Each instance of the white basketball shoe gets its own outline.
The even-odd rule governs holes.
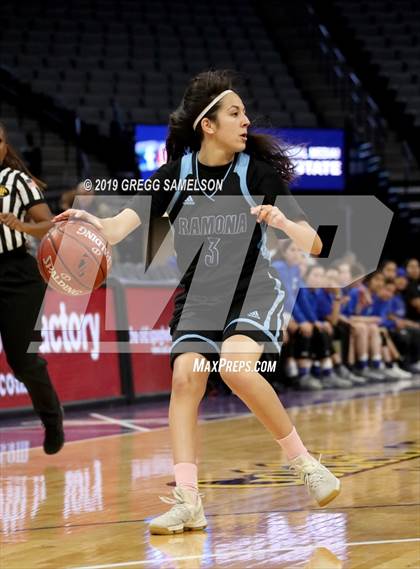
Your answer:
[[[166,497],[160,497],[162,501],[173,506],[169,511],[151,520],[149,528],[152,534],[162,535],[166,535],[188,531],[205,529],[207,525],[207,521],[205,517],[200,494],[187,490],[181,487],[176,487],[173,491],[174,499]]]
[[[326,505],[330,502],[340,493],[341,487],[341,483],[327,468],[314,458],[308,455],[303,455],[293,459],[290,463],[290,469],[298,475],[306,486],[309,493],[317,502],[321,507]]]
[[[304,569],[342,569],[344,563],[328,549],[324,547],[320,547],[315,550],[312,555],[308,562],[304,567]]]

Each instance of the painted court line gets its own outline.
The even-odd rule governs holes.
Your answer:
[[[155,564],[162,561],[160,559],[149,559],[145,560],[141,560],[89,566],[80,566],[68,568],[69,569],[109,569],[123,567],[129,567],[142,566],[148,564]],[[407,538],[405,539],[382,540],[374,541],[350,542],[344,544],[340,543],[336,545],[351,547],[352,546],[377,545],[405,543],[420,542],[420,538]],[[216,557],[219,559],[229,559],[236,555],[235,551],[231,551],[227,554],[217,553],[175,557],[170,557],[171,562],[203,559],[203,561]],[[290,551],[290,548],[283,548],[276,550],[270,550],[270,553],[278,553]],[[309,544],[297,549],[309,549]],[[325,546],[334,547],[334,544],[325,544]],[[316,545],[319,547],[324,544],[320,543]]]
[[[89,427],[104,426],[104,418],[95,420],[83,419],[74,420],[70,419],[68,420],[64,420],[64,429],[69,428],[85,427]],[[29,426],[30,425],[22,425],[14,426],[2,427],[1,432],[13,431],[22,431],[34,429],[38,429],[42,426],[40,422],[35,422]]]
[[[150,431],[150,429],[143,427],[138,426],[128,421],[120,420],[100,414],[96,413],[90,413],[90,416],[96,419],[99,419],[105,422],[110,423],[124,427],[134,430],[142,432],[146,432]]]

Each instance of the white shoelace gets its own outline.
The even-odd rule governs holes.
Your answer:
[[[179,494],[175,488],[173,491],[174,498],[172,498],[165,496],[161,496],[159,497],[161,501],[167,504],[172,505],[175,509],[176,507],[177,506],[182,506],[185,508],[187,503],[186,502],[182,496]],[[198,493],[197,496],[201,498],[204,497],[204,494]]]
[[[181,519],[185,521],[191,516],[191,512],[186,503],[181,496],[176,496],[175,491],[173,491],[175,498],[172,498],[164,496],[159,497],[161,501],[167,504],[172,505],[171,509],[163,515],[166,519],[172,520],[174,515],[176,519],[177,518],[181,517]]]
[[[294,472],[302,472],[304,484],[308,486],[312,489],[316,489],[321,482],[323,481],[324,477],[324,473],[321,468],[318,474],[314,475],[315,472],[321,464],[322,455],[320,453],[318,461],[319,464],[314,464],[313,462],[309,462],[301,467],[298,467],[291,465],[290,469]]]

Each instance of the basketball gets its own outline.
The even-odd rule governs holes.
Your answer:
[[[39,270],[44,280],[50,287],[63,294],[70,296],[76,296],[88,294],[99,287],[105,280],[112,264],[111,249],[102,234],[90,223],[74,219],[56,223],[52,229],[45,235],[40,244],[37,258]]]

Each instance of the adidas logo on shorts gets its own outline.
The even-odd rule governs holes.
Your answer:
[[[186,205],[195,205],[195,203],[192,197],[193,196],[189,196],[184,200],[183,204]]]
[[[247,316],[249,316],[253,318],[260,319],[260,316],[258,311],[253,311],[247,314]]]

